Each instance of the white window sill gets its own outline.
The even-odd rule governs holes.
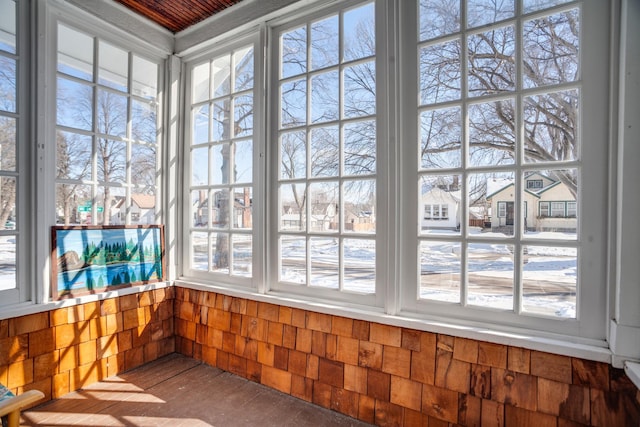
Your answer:
[[[171,286],[170,282],[160,282],[156,283],[125,288],[95,294],[87,295],[39,304],[31,303],[25,303],[0,307],[0,320],[34,314],[61,308],[84,304],[90,302],[103,300],[121,296],[139,293],[152,290],[165,288]]]
[[[631,381],[640,389],[640,363],[634,362],[625,362],[624,367],[625,372]]]

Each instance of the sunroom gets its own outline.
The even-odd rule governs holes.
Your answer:
[[[0,0],[0,382],[16,395],[35,389],[45,393],[40,405],[166,359],[206,365],[357,420],[375,425],[624,426],[640,423],[640,228],[635,217],[640,208],[640,143],[636,129],[640,106],[640,4],[631,0],[242,0],[238,1]],[[530,176],[541,176],[563,191],[546,203],[572,226],[535,227]],[[146,235],[155,238],[159,262],[115,276],[107,271],[116,260],[138,261],[156,251],[146,248]],[[71,234],[81,235],[82,249],[63,249]],[[428,204],[424,201],[433,194],[456,204]],[[484,224],[508,218],[504,226],[480,227]],[[125,236],[121,245],[109,242],[111,235]],[[91,267],[100,260],[104,263],[104,275]]]

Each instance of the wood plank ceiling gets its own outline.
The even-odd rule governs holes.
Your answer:
[[[162,26],[175,33],[183,30],[241,1],[242,0],[114,0],[117,2],[144,16]]]

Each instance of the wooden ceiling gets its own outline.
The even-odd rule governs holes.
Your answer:
[[[135,12],[142,15],[175,33],[183,30],[241,1],[242,0],[114,0],[117,2],[129,8]]]

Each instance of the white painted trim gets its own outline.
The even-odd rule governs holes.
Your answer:
[[[25,303],[0,309],[0,320],[45,312],[60,308],[70,307],[96,301],[100,301],[117,297],[145,292],[152,290],[169,288],[174,285],[170,282],[160,282],[156,283],[131,287],[89,295],[80,296],[73,298],[39,304]]]
[[[625,372],[631,381],[640,389],[640,363],[626,362],[624,365]]]

